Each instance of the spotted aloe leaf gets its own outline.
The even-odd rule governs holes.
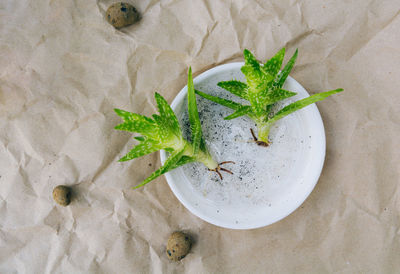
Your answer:
[[[123,157],[119,160],[121,162],[130,160],[149,154],[157,151],[163,148],[158,141],[151,139],[144,139],[146,140],[141,140],[141,142],[137,145]]]
[[[296,95],[297,93],[289,91],[282,89],[272,89],[271,91],[267,92],[266,93],[263,97],[264,97],[264,100],[263,105],[271,105],[282,100],[289,98]]]
[[[165,127],[168,131],[172,133],[176,136],[181,138],[182,135],[180,126],[178,120],[173,111],[167,102],[160,94],[156,93],[155,92],[155,97],[159,111],[160,115],[157,123],[158,123],[160,127]]]
[[[139,114],[129,112],[119,109],[115,109],[115,111],[124,121],[124,123],[117,125],[114,129],[135,132],[142,134],[151,138],[157,137],[159,129],[155,121],[150,118],[144,116]]]
[[[242,73],[245,75],[247,81],[247,85],[253,88],[257,88],[258,86],[264,82],[264,77],[265,79],[266,75],[262,73],[260,64],[259,63],[254,56],[250,51],[246,49],[244,52],[245,65],[241,68]]]
[[[235,95],[240,97],[244,99],[247,99],[247,91],[248,87],[246,84],[239,81],[233,80],[229,81],[227,81],[219,82],[217,85],[222,88],[223,88],[228,91]]]
[[[285,54],[285,48],[282,48],[277,54],[266,62],[264,66],[260,68],[262,72],[272,77],[272,79],[275,78],[279,71],[282,65]]]

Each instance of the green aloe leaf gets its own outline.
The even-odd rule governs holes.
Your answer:
[[[133,138],[141,142],[146,140],[147,138],[144,136],[137,136]]]
[[[163,148],[163,146],[157,141],[150,139],[146,139],[137,145],[123,157],[118,161],[120,162],[127,161],[155,152]]]
[[[259,69],[260,65],[259,63],[253,54],[247,49],[245,49],[243,53],[244,55],[245,65],[248,65],[254,67],[255,69]]]
[[[224,118],[224,120],[229,120],[237,118],[241,116],[246,115],[251,116],[251,110],[252,112],[251,106],[243,106],[230,115]]]
[[[188,79],[188,105],[189,119],[191,127],[192,135],[192,142],[193,146],[194,154],[197,154],[200,148],[202,140],[202,134],[201,123],[199,117],[194,88],[191,68],[189,68]]]
[[[140,121],[151,123],[155,124],[154,123],[154,121],[152,119],[142,115],[135,113],[134,113],[119,109],[114,109],[114,110],[118,116],[120,116],[125,122]]]
[[[248,99],[252,108],[253,112],[257,115],[262,115],[263,112],[265,108],[265,95],[264,90],[268,89],[269,88],[264,86],[265,83],[261,83],[257,88],[250,87],[248,93]]]
[[[196,159],[192,157],[186,156],[182,156],[175,165],[172,166],[170,170],[174,169],[178,167],[192,162],[196,162]]]
[[[156,122],[159,129],[158,132],[158,136],[154,139],[157,139],[161,141],[162,142],[167,142],[171,137],[171,133],[170,129],[167,124],[164,123],[164,121],[160,115],[154,114],[152,116],[155,122]]]
[[[264,96],[263,91],[268,88],[269,85],[272,85],[274,76],[267,73],[261,72],[261,67],[259,63],[251,52],[246,49],[244,52],[245,65],[241,69],[242,73],[245,75],[248,87],[247,92],[247,98],[251,104],[252,110],[255,115],[261,115],[265,109],[264,101]]]
[[[275,78],[279,71],[282,65],[283,60],[285,55],[285,48],[282,48],[276,55],[266,62],[266,63],[261,69],[264,73],[268,74],[274,78]]]
[[[145,116],[133,113],[118,109],[113,110],[124,120],[124,123],[117,125],[114,129],[120,130],[139,133],[147,136],[151,138],[157,137],[158,133],[158,127],[155,121]]]
[[[275,80],[275,83],[278,88],[281,88],[286,80],[294,65],[296,61],[298,54],[298,50],[297,48],[295,52],[284,68],[278,75]]]
[[[207,99],[221,105],[225,106],[234,110],[237,110],[239,109],[244,106],[240,104],[226,99],[221,98],[208,94],[205,93],[198,90],[195,90],[195,93],[206,99]]]
[[[233,80],[229,81],[227,81],[219,82],[217,85],[222,88],[223,88],[228,91],[235,95],[240,97],[244,99],[247,99],[247,88],[248,88],[246,84],[239,81]]]
[[[268,119],[268,123],[273,123],[282,118],[292,113],[309,105],[322,100],[329,96],[340,92],[344,90],[342,89],[335,89],[335,90],[319,93],[300,100],[290,104],[283,108],[279,111],[269,120]]]
[[[180,137],[181,135],[181,129],[177,118],[172,109],[167,102],[160,94],[156,93],[155,92],[155,97],[159,111],[160,115],[160,122],[162,122],[164,126],[165,126],[176,136]]]
[[[245,65],[241,67],[241,72],[245,75],[247,83],[250,87],[256,87],[263,83],[265,76],[262,72],[260,68],[260,64],[259,63],[254,56],[249,50],[245,49],[244,52]]]
[[[270,105],[271,105],[277,102],[291,97],[296,95],[297,93],[289,91],[282,89],[274,89],[269,92],[266,93],[264,99],[263,97],[264,102],[263,103],[265,106]]]
[[[182,151],[173,152],[175,153],[171,154],[164,164],[164,165],[154,172],[140,184],[134,187],[134,189],[138,188],[145,185],[146,184],[151,181],[165,173],[177,167],[177,162],[181,159],[185,149],[180,150]]]

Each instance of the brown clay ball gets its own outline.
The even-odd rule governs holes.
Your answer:
[[[107,10],[106,13],[106,18],[108,22],[116,28],[118,29],[132,24],[139,20],[139,14],[137,10],[133,6],[128,3],[120,2],[112,4]]]
[[[168,240],[166,252],[169,259],[174,261],[178,261],[182,259],[189,253],[192,243],[190,236],[182,232],[176,232],[172,233]]]
[[[70,204],[71,198],[71,190],[69,187],[61,185],[58,186],[53,189],[53,198],[58,204],[62,206],[66,206]]]

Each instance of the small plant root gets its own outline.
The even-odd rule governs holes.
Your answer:
[[[267,147],[269,146],[269,143],[263,141],[259,141],[257,137],[256,137],[252,128],[250,128],[250,131],[254,140],[255,143],[260,146]]]
[[[210,171],[216,172],[219,176],[222,181],[223,179],[223,177],[220,171],[222,171],[226,172],[230,174],[233,174],[233,172],[229,170],[222,167],[220,166],[222,165],[230,163],[235,164],[235,162],[231,161],[225,161],[220,163],[219,163],[217,167],[214,169],[207,169]]]

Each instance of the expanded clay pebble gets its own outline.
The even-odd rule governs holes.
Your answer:
[[[128,3],[120,2],[112,4],[107,10],[106,13],[106,18],[108,22],[116,28],[118,29],[132,24],[139,20],[140,16],[137,10],[133,6]]]
[[[71,190],[69,187],[61,185],[58,186],[53,189],[53,198],[58,204],[62,206],[66,206],[70,204],[71,200]]]
[[[190,236],[182,232],[176,232],[172,233],[168,240],[166,252],[169,259],[174,261],[178,261],[182,259],[189,253],[192,243]]]

